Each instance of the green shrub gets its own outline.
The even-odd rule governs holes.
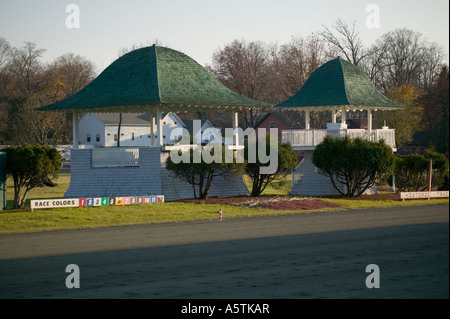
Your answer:
[[[8,147],[3,150],[7,153],[7,161],[6,168],[7,174],[13,178],[14,184],[14,208],[24,208],[27,195],[30,190],[42,184],[47,180],[51,178],[57,178],[62,162],[61,156],[58,151],[54,148],[35,145],[24,145],[26,146]]]
[[[250,178],[252,184],[251,193],[250,191],[251,196],[260,196],[262,193],[270,183],[284,180],[286,176],[294,170],[298,164],[298,158],[291,145],[287,143],[281,143],[276,140],[269,134],[266,134],[265,147],[265,154],[270,154],[273,152],[278,152],[273,156],[276,156],[277,166],[272,173],[266,174],[262,172],[262,167],[267,167],[271,164],[262,163],[259,156],[253,164],[249,159],[249,154],[251,147],[255,150],[263,147],[262,141],[255,141],[256,145],[252,145],[246,144],[245,153],[245,158],[248,163],[244,170]],[[286,187],[283,181],[279,187]],[[271,184],[276,188],[275,184]]]
[[[394,173],[395,177],[395,184],[397,192],[408,191],[425,191],[428,187],[428,175],[430,160],[432,160],[432,175],[431,186],[432,188],[441,186],[443,183],[446,175],[448,175],[448,161],[444,155],[433,151],[426,151],[424,155],[411,154],[409,155],[400,155],[396,156]]]
[[[382,176],[391,171],[394,163],[394,156],[391,148],[382,141],[376,143],[364,139],[358,138],[352,140],[348,137],[340,138],[341,137],[334,138],[330,136],[326,136],[323,142],[318,145],[314,151],[312,160],[314,165],[321,170],[324,175],[329,177],[334,188],[340,193],[349,197],[360,196],[364,191],[373,186],[378,176]]]
[[[214,156],[214,152],[217,148],[211,147],[209,150],[208,146],[203,146],[198,148],[186,150],[184,152],[178,151],[180,157],[184,155],[184,160],[178,161],[169,156],[166,161],[166,169],[172,172],[176,176],[192,185],[195,198],[207,199],[214,176],[224,176],[236,174],[241,174],[245,166],[245,163],[237,163],[235,156],[232,163],[226,163],[225,158],[226,149],[222,146],[218,147],[222,154],[215,154],[219,157],[217,161],[205,161],[204,156],[206,150],[209,155]]]

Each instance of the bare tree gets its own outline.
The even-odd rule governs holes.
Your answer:
[[[15,89],[22,95],[27,96],[32,94],[41,90],[43,85],[47,79],[41,75],[43,74],[44,67],[40,60],[45,50],[37,48],[35,43],[28,42],[21,48],[13,48],[11,54],[11,61],[8,67],[8,72],[12,77]]]
[[[386,91],[384,83],[384,76],[383,71],[385,66],[384,64],[385,62],[381,53],[388,48],[386,44],[372,45],[370,50],[372,54],[368,55],[360,67],[363,69],[377,89]]]
[[[270,74],[268,66],[269,56],[269,51],[266,45],[261,42],[248,42],[241,40],[234,40],[232,43],[228,44],[223,48],[214,53],[213,58],[212,66],[207,66],[207,69],[220,81],[226,86],[232,90],[244,96],[254,99],[264,101],[268,100],[267,89],[271,84],[269,80]],[[250,109],[241,112],[241,116],[244,120],[245,127],[253,127],[263,115],[262,111]]]
[[[375,46],[379,53],[376,75],[374,79],[378,87],[382,88],[386,92],[390,87],[403,85],[410,86],[421,87],[420,80],[424,65],[424,61],[426,57],[427,43],[423,38],[422,34],[405,28],[392,31],[385,34],[376,42]]]
[[[74,55],[73,53],[68,53],[60,57],[59,56],[50,67],[54,73],[55,79],[58,83],[60,88],[63,92],[64,98],[72,95],[79,91],[92,81],[96,74],[95,67],[93,63],[85,58],[78,55]]]
[[[449,150],[449,71],[448,66],[444,65],[441,69],[434,81],[434,82],[425,92],[421,97],[421,102],[424,106],[424,111],[422,121],[425,132],[429,138],[431,144],[435,146],[437,151],[448,154]]]
[[[5,67],[2,77],[6,76],[8,85],[1,102],[2,109],[1,115],[8,119],[6,126],[3,130],[3,140],[11,144],[37,143],[42,145],[53,144],[70,141],[72,120],[67,114],[54,112],[39,112],[35,110],[37,107],[53,103],[63,99],[75,93],[84,87],[93,79],[95,74],[93,64],[82,57],[71,54],[66,54],[50,64],[42,64],[42,55],[45,50],[38,48],[35,43],[26,42],[22,48],[11,48],[9,62]]]
[[[129,46],[123,46],[119,49],[118,53],[118,57],[120,57],[124,55],[125,54],[138,49],[154,45],[159,46],[164,46],[164,42],[157,38],[152,41],[146,40],[148,41],[138,44],[135,43],[128,47]]]
[[[276,44],[266,45],[260,42],[248,42],[241,40],[236,40],[216,52],[213,57],[213,64],[206,68],[220,81],[234,91],[248,97],[274,104],[279,103],[292,96],[300,89],[315,69],[335,55],[335,51],[330,50],[317,34],[313,33],[305,38],[299,36],[293,37],[289,43],[280,46]],[[240,116],[244,118],[247,127],[254,126],[265,112],[256,112],[248,111]],[[328,114],[318,113],[313,115],[312,122],[319,124],[327,122],[322,119]]]
[[[35,43],[26,42],[24,46],[20,48],[12,48],[9,62],[7,65],[6,71],[9,81],[8,89],[6,98],[7,104],[6,112],[8,117],[8,127],[5,132],[6,138],[11,144],[37,143],[38,141],[35,135],[31,133],[31,128],[27,119],[33,119],[33,116],[29,114],[34,112],[32,105],[35,100],[37,94],[42,91],[48,82],[48,78],[44,74],[44,67],[40,60],[45,50],[37,48]],[[38,118],[34,117],[35,121]]]
[[[325,45],[316,34],[312,33],[306,39],[299,36],[293,37],[290,42],[272,50],[274,81],[279,84],[275,88],[283,94],[278,97],[277,103],[281,102],[295,94],[304,84],[312,73],[321,65],[331,58],[332,55]]]
[[[7,40],[3,38],[0,38],[0,144],[5,144],[4,135],[7,129],[8,112],[7,111],[8,107],[7,98],[7,89],[10,84],[9,76],[6,71],[7,67],[6,67],[10,60],[11,56],[11,48]]]
[[[445,53],[444,55],[443,48],[438,44],[433,42],[426,44],[426,49],[423,55],[423,62],[422,67],[420,73],[420,78],[421,86],[426,90],[431,88],[431,87],[439,77],[444,63],[443,64]]]
[[[355,22],[350,26],[339,18],[331,28],[324,25],[323,27],[325,30],[321,34],[325,41],[329,43],[333,47],[337,49],[341,54],[343,54],[348,61],[358,66],[360,65],[362,60],[366,57],[372,53],[365,48],[361,38],[360,39],[359,33],[356,29]]]
[[[409,29],[403,28],[388,32],[378,39],[367,52],[369,53],[359,66],[364,70],[377,88],[385,93],[392,87],[397,86],[412,86],[421,89],[426,89],[430,87],[436,79],[444,62],[444,55],[442,47],[436,43],[428,42],[421,33]]]
[[[300,90],[313,72],[324,63],[336,56],[336,50],[328,48],[316,33],[312,33],[305,38],[300,36],[292,37],[290,42],[279,47],[273,47],[272,51],[273,63],[272,61],[273,75],[273,95],[276,99],[275,103],[279,103],[292,96]],[[311,112],[311,126],[318,128],[323,127],[326,123],[330,121],[331,115],[326,112]],[[301,124],[303,124],[304,114],[301,112],[296,118],[301,120]]]
[[[7,64],[10,57],[11,48],[7,40],[3,38],[0,38],[0,73],[5,66]]]

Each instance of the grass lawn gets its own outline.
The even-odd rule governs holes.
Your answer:
[[[324,200],[342,205],[340,208],[328,208],[316,210],[286,211],[212,204],[169,202],[161,204],[126,206],[85,207],[75,208],[60,208],[29,211],[31,210],[11,210],[14,190],[11,179],[7,180],[7,190],[8,210],[0,212],[0,233],[34,232],[40,231],[89,228],[155,223],[181,222],[218,219],[218,210],[222,209],[224,219],[231,218],[315,212],[320,211],[341,211],[347,209],[421,205],[428,205],[444,203],[448,203],[448,199],[434,199],[429,201],[419,200],[403,201],[405,202],[388,200],[384,201],[329,199]],[[27,202],[28,208],[30,199],[62,198],[70,183],[70,174],[62,173],[56,181],[59,186],[52,188],[37,188],[30,191]],[[263,195],[286,195],[290,188],[290,177],[285,180],[268,186]],[[248,186],[248,179],[244,177],[244,179]]]

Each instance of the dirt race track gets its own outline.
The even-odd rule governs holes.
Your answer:
[[[449,205],[444,205],[321,213],[201,222],[123,227],[101,229],[6,235],[0,235],[0,298],[254,298],[449,298],[449,228]],[[80,267],[80,288],[67,289],[65,285],[67,274],[65,269],[71,263]],[[380,270],[380,288],[367,289],[365,282],[368,275],[365,271],[368,264],[377,264]]]

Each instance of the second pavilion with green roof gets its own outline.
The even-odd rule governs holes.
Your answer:
[[[333,188],[329,179],[324,177],[312,163],[312,153],[316,146],[324,139],[326,135],[358,137],[376,141],[383,139],[395,152],[395,130],[384,127],[380,129],[373,129],[372,117],[373,111],[384,110],[398,110],[404,107],[388,99],[376,89],[365,73],[358,67],[338,57],[324,64],[313,72],[300,90],[290,98],[274,107],[279,110],[301,111],[305,113],[305,130],[285,130],[281,132],[282,142],[289,142],[295,150],[303,151],[304,158],[293,174],[291,194],[300,195],[322,195],[337,194],[337,191]],[[331,123],[327,123],[327,129],[310,129],[310,111],[331,111],[332,115]],[[346,122],[347,113],[353,111],[367,111],[367,129],[349,129]],[[339,113],[341,117],[341,122],[337,123],[336,119]]]
[[[371,133],[372,129],[372,112],[379,110],[397,110],[404,107],[387,98],[377,90],[364,72],[358,67],[349,62],[338,57],[326,63],[313,72],[301,89],[293,96],[285,101],[274,107],[281,110],[305,111],[305,129],[310,129],[309,116],[310,111],[332,111],[332,123],[336,123],[336,113],[341,112],[341,118],[342,128],[345,128],[346,118],[347,112],[359,110],[368,112],[368,132]]]

